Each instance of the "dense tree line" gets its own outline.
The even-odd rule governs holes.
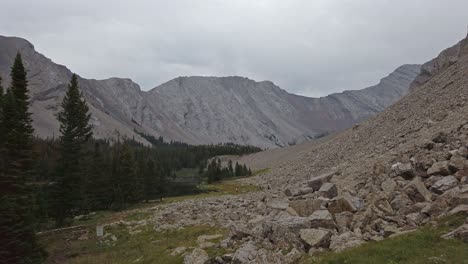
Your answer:
[[[208,183],[211,183],[234,177],[251,176],[253,171],[244,164],[242,167],[237,161],[234,168],[231,160],[229,160],[227,166],[224,166],[219,158],[213,158],[208,164],[206,172],[203,174],[206,178]],[[202,168],[200,171],[203,172]]]
[[[251,174],[250,170],[238,164],[233,169],[231,161],[227,168],[222,168],[215,158],[207,165],[210,158],[221,155],[239,155],[261,151],[256,147],[231,144],[207,145],[194,146],[178,142],[165,142],[162,137],[158,138],[138,133],[152,145],[145,145],[134,140],[123,138],[113,141],[93,139],[92,127],[89,122],[91,116],[88,107],[80,90],[77,76],[73,74],[57,116],[60,126],[60,138],[42,139],[34,138],[31,115],[29,111],[29,101],[27,75],[19,53],[11,70],[11,85],[4,91],[0,77],[0,245],[0,263],[42,263],[45,257],[45,253],[36,241],[35,233],[38,229],[50,227],[51,220],[58,226],[68,225],[73,216],[96,210],[121,210],[134,203],[163,198],[161,197],[197,192],[200,181],[182,181],[177,179],[176,172],[183,168],[199,168],[199,176],[210,182],[224,178]]]

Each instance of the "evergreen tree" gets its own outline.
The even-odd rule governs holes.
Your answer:
[[[4,163],[3,152],[3,146],[5,138],[5,129],[3,123],[3,110],[4,94],[4,90],[2,84],[2,79],[0,76],[0,174],[3,170],[3,165],[4,167],[3,161]]]
[[[232,160],[229,160],[228,165],[229,177],[233,177],[234,176],[234,172]]]
[[[108,160],[107,162],[104,155],[99,143],[95,143],[93,152],[91,160],[89,164],[90,166],[90,177],[88,178],[86,190],[87,190],[87,197],[89,202],[89,206],[90,210],[103,210],[109,208],[112,200],[111,197],[112,190],[109,174]]]
[[[242,166],[238,164],[240,163],[236,162],[235,167],[235,176],[237,177],[242,176]]]
[[[141,199],[141,190],[139,190],[139,185],[138,179],[136,173],[136,165],[129,145],[125,143],[123,146],[119,164],[120,168],[120,175],[122,194],[123,201],[125,204],[128,203],[136,202]]]
[[[157,197],[158,193],[158,169],[156,165],[156,164],[152,158],[149,158],[146,163],[145,169],[143,174],[144,176],[144,191],[145,197],[143,198],[147,201],[156,197]]]
[[[2,91],[2,110],[3,114],[0,125],[3,129],[4,143],[2,147],[3,158],[5,162],[0,171],[0,246],[0,263],[42,263],[45,254],[36,241],[34,230],[34,222],[31,204],[32,196],[31,191],[26,184],[31,181],[34,160],[33,143],[33,132],[31,115],[28,111],[29,105],[29,98],[27,86],[26,71],[22,62],[21,56],[18,52],[11,70],[11,84],[5,96]]]
[[[54,189],[54,208],[57,225],[63,225],[66,218],[76,213],[79,209],[85,183],[84,177],[86,176],[82,162],[84,158],[84,145],[92,136],[92,128],[89,123],[90,117],[86,103],[79,90],[77,76],[73,74],[66,94],[61,105],[61,110],[58,115],[58,119],[60,123],[60,133],[61,131],[60,144],[61,155],[57,175],[57,182]]]

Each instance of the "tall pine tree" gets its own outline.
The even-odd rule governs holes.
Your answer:
[[[3,136],[2,156],[4,163],[0,171],[0,246],[0,263],[41,263],[45,255],[35,239],[33,216],[31,205],[32,196],[31,191],[27,184],[32,181],[32,175],[34,158],[33,145],[33,132],[31,115],[28,111],[29,105],[29,98],[27,85],[26,72],[20,55],[18,52],[11,70],[11,84],[4,97],[2,91],[2,118],[0,119]]]
[[[58,114],[58,119],[60,123],[60,150],[61,154],[55,187],[53,193],[53,200],[54,213],[57,225],[62,226],[66,218],[71,216],[79,211],[82,205],[80,201],[84,192],[83,189],[86,184],[84,165],[82,161],[84,158],[84,149],[85,145],[92,136],[92,128],[89,122],[91,116],[87,104],[79,90],[77,75],[73,74],[66,94],[61,105],[61,110]]]
[[[4,95],[4,90],[2,84],[2,79],[0,75],[0,174],[3,170],[4,163],[3,152],[3,146],[5,138],[5,129],[3,123],[3,115]]]

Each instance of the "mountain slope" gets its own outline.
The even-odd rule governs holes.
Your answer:
[[[389,106],[407,93],[410,84],[419,72],[419,65],[404,65],[372,87],[357,91],[348,91],[320,98],[309,98],[288,93],[268,81],[258,82],[240,77],[180,77],[163,84],[147,92],[141,90],[137,84],[128,79],[114,78],[99,80],[79,79],[80,85],[92,111],[95,135],[100,138],[132,137],[142,142],[146,142],[134,130],[151,135],[196,144],[231,142],[242,144],[250,144],[266,148],[289,145],[348,127],[373,115]],[[34,50],[33,45],[24,39],[0,36],[0,75],[8,82],[9,68],[17,51],[22,53],[28,73],[32,98],[32,110],[36,133],[42,137],[58,136],[58,125],[55,116],[72,72],[64,66],[55,64],[49,59]]]

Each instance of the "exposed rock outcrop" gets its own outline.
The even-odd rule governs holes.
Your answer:
[[[180,77],[162,84],[147,92],[141,91],[139,86],[129,79],[113,78],[102,80],[79,79],[80,86],[89,104],[96,137],[113,139],[125,136],[148,144],[135,130],[157,137],[162,136],[166,139],[198,144],[229,142],[254,145],[266,148],[290,145],[348,127],[381,111],[399,99],[407,93],[410,84],[419,72],[420,65],[403,65],[375,86],[356,91],[348,91],[320,98],[309,98],[288,93],[269,81],[257,82],[243,77]],[[21,51],[28,74],[35,131],[40,137],[50,137],[59,133],[59,127],[55,116],[71,76],[72,72],[64,66],[56,64],[35,50],[32,44],[21,38],[0,36],[0,75],[4,81],[9,82],[9,71],[17,51]]]

